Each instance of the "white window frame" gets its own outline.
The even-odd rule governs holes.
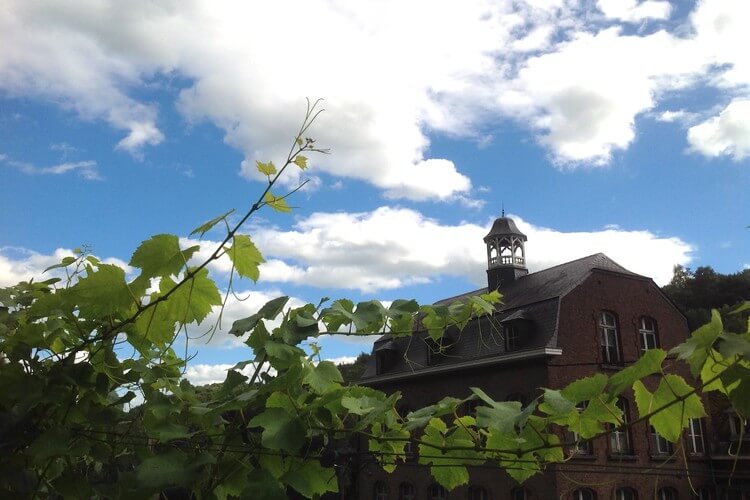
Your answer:
[[[639,323],[639,331],[641,342],[641,351],[645,353],[647,350],[658,348],[658,342],[656,321],[652,317],[646,316],[641,316]]]
[[[665,487],[658,490],[657,499],[660,500],[678,500],[678,494],[674,488],[669,487]]]
[[[516,326],[510,325],[504,326],[505,336],[505,351],[514,351],[518,349],[519,332]]]
[[[614,455],[629,455],[633,453],[629,430],[626,426],[629,420],[628,415],[628,402],[624,398],[620,398],[615,405],[621,410],[623,415],[622,419],[623,421],[621,426],[615,427],[613,425],[610,435],[610,453]]]
[[[433,500],[445,500],[447,497],[447,492],[445,488],[436,483],[430,485],[429,491],[430,499]]]
[[[472,486],[469,490],[469,500],[488,500],[489,496],[487,491],[484,487],[480,486]]]
[[[582,488],[584,489],[579,489],[574,492],[573,496],[573,500],[596,500],[597,497],[594,491],[587,488]]]
[[[416,490],[413,484],[407,481],[400,483],[399,488],[399,500],[416,500]],[[405,487],[411,488],[409,493],[405,492]]]
[[[690,418],[687,430],[688,452],[692,455],[705,455],[705,446],[704,435],[702,425],[702,419],[698,418]]]
[[[571,437],[576,443],[572,451],[574,456],[593,456],[593,446],[591,440],[586,441],[583,443],[578,443],[580,437],[578,433],[574,431],[570,431]],[[581,412],[585,410],[588,404],[588,400],[577,403],[576,408]]]
[[[637,494],[633,488],[627,487],[619,488],[616,492],[615,496],[615,500],[637,500]]]
[[[388,500],[388,493],[386,483],[379,481],[374,484],[373,490],[374,488],[374,500]]]
[[[600,317],[599,325],[600,335],[600,342],[602,350],[603,362],[609,364],[617,364],[621,363],[621,356],[619,342],[619,335],[616,316],[611,311],[602,311]]]
[[[665,438],[659,434],[653,426],[649,426],[650,438],[651,446],[653,455],[660,455],[658,456],[671,455],[673,452],[673,448],[672,443]]]

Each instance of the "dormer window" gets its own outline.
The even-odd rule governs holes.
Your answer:
[[[513,325],[507,325],[504,327],[505,339],[505,351],[513,351],[518,349],[519,341],[519,332],[517,327]]]
[[[639,330],[641,345],[641,350],[644,352],[648,350],[658,348],[658,343],[656,327],[656,322],[653,318],[646,316],[640,317]]]
[[[395,344],[391,339],[379,345],[376,345],[375,350],[376,372],[378,374],[385,373],[393,364],[396,358],[397,352],[397,348]]]
[[[602,311],[599,321],[601,349],[603,362],[609,364],[616,364],[621,362],[621,356],[619,346],[619,338],[616,318],[614,314],[608,311]]]

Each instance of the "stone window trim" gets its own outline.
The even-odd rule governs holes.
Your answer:
[[[688,426],[685,437],[687,441],[687,449],[690,456],[702,456],[706,454],[705,445],[705,441],[703,427],[703,423],[701,418],[692,418],[694,419],[689,419]]]
[[[617,400],[616,405],[622,412],[623,416],[623,425],[617,427],[609,423],[611,430],[609,437],[609,452],[611,457],[619,458],[633,456],[632,439],[631,440],[630,429],[625,425],[630,421],[629,412],[629,402],[622,397]]]

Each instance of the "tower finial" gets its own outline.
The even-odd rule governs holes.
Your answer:
[[[501,212],[501,216],[504,217],[505,217],[504,202],[500,205],[502,206]]]

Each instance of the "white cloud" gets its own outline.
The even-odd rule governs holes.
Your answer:
[[[9,159],[7,155],[0,155],[0,161],[11,167],[16,169],[27,175],[59,175],[71,172],[77,172],[79,176],[87,180],[101,180],[102,178],[98,170],[97,162],[91,160],[71,162],[64,162],[54,165],[46,167],[39,167],[27,162],[21,162]]]
[[[37,281],[46,280],[55,277],[65,278],[65,272],[59,269],[43,273],[44,269],[59,263],[64,257],[75,256],[72,249],[58,248],[50,254],[44,254],[28,249],[18,247],[2,246],[0,250],[0,286],[10,286],[22,281],[27,281],[33,278]],[[119,258],[102,258],[103,263],[119,265],[129,273],[134,270]]]
[[[600,10],[609,18],[617,19],[628,22],[639,22],[648,19],[668,19],[671,12],[671,6],[669,2],[665,0],[597,0],[597,4]]]
[[[261,282],[293,283],[331,289],[356,289],[366,292],[397,288],[407,285],[428,283],[442,276],[464,277],[478,286],[485,284],[486,252],[483,240],[491,221],[481,224],[467,222],[456,225],[444,225],[411,209],[382,207],[371,212],[355,213],[316,213],[305,219],[300,219],[293,230],[285,231],[273,228],[256,228],[251,236],[269,261],[261,266]],[[673,264],[689,264],[693,246],[675,237],[663,237],[646,230],[627,230],[615,225],[599,231],[567,233],[536,226],[516,217],[519,226],[529,237],[527,256],[530,269],[534,271],[602,251],[631,271],[653,277],[660,285],[670,281]],[[228,271],[230,267],[227,263],[217,263],[217,270]]]
[[[690,128],[688,132],[688,141],[692,149],[708,157],[729,156],[738,161],[750,156],[750,99],[736,99],[731,102],[718,115]]]
[[[236,365],[231,364],[190,364],[185,371],[185,377],[194,385],[201,385],[218,383],[222,383],[226,378],[227,372]],[[238,371],[247,377],[251,378],[255,370],[255,364],[249,364]],[[268,371],[272,375],[276,372],[269,365],[261,368],[262,373]]]
[[[626,149],[636,137],[636,119],[675,89],[707,83],[734,94],[750,86],[749,32],[750,3],[743,0],[705,0],[698,3],[689,19],[679,19],[676,27],[638,35],[623,31],[623,23],[671,18],[670,3],[657,0],[599,0],[597,4],[572,0],[364,2],[349,4],[319,0],[306,3],[303,15],[288,15],[301,7],[292,2],[243,3],[202,0],[118,3],[113,1],[83,0],[76,3],[8,1],[0,13],[0,90],[12,95],[49,99],[87,119],[103,120],[125,134],[116,147],[137,155],[162,141],[157,105],[136,97],[176,75],[189,84],[179,92],[176,105],[187,121],[208,120],[224,130],[226,142],[244,154],[242,174],[252,178],[254,161],[282,158],[300,119],[303,96],[325,97],[326,112],[311,134],[335,154],[311,159],[311,176],[321,172],[368,182],[392,198],[460,200],[471,199],[472,182],[450,159],[429,157],[430,132],[482,140],[493,135],[487,128],[508,117],[531,129],[559,163],[571,166],[607,164],[613,152]]]

